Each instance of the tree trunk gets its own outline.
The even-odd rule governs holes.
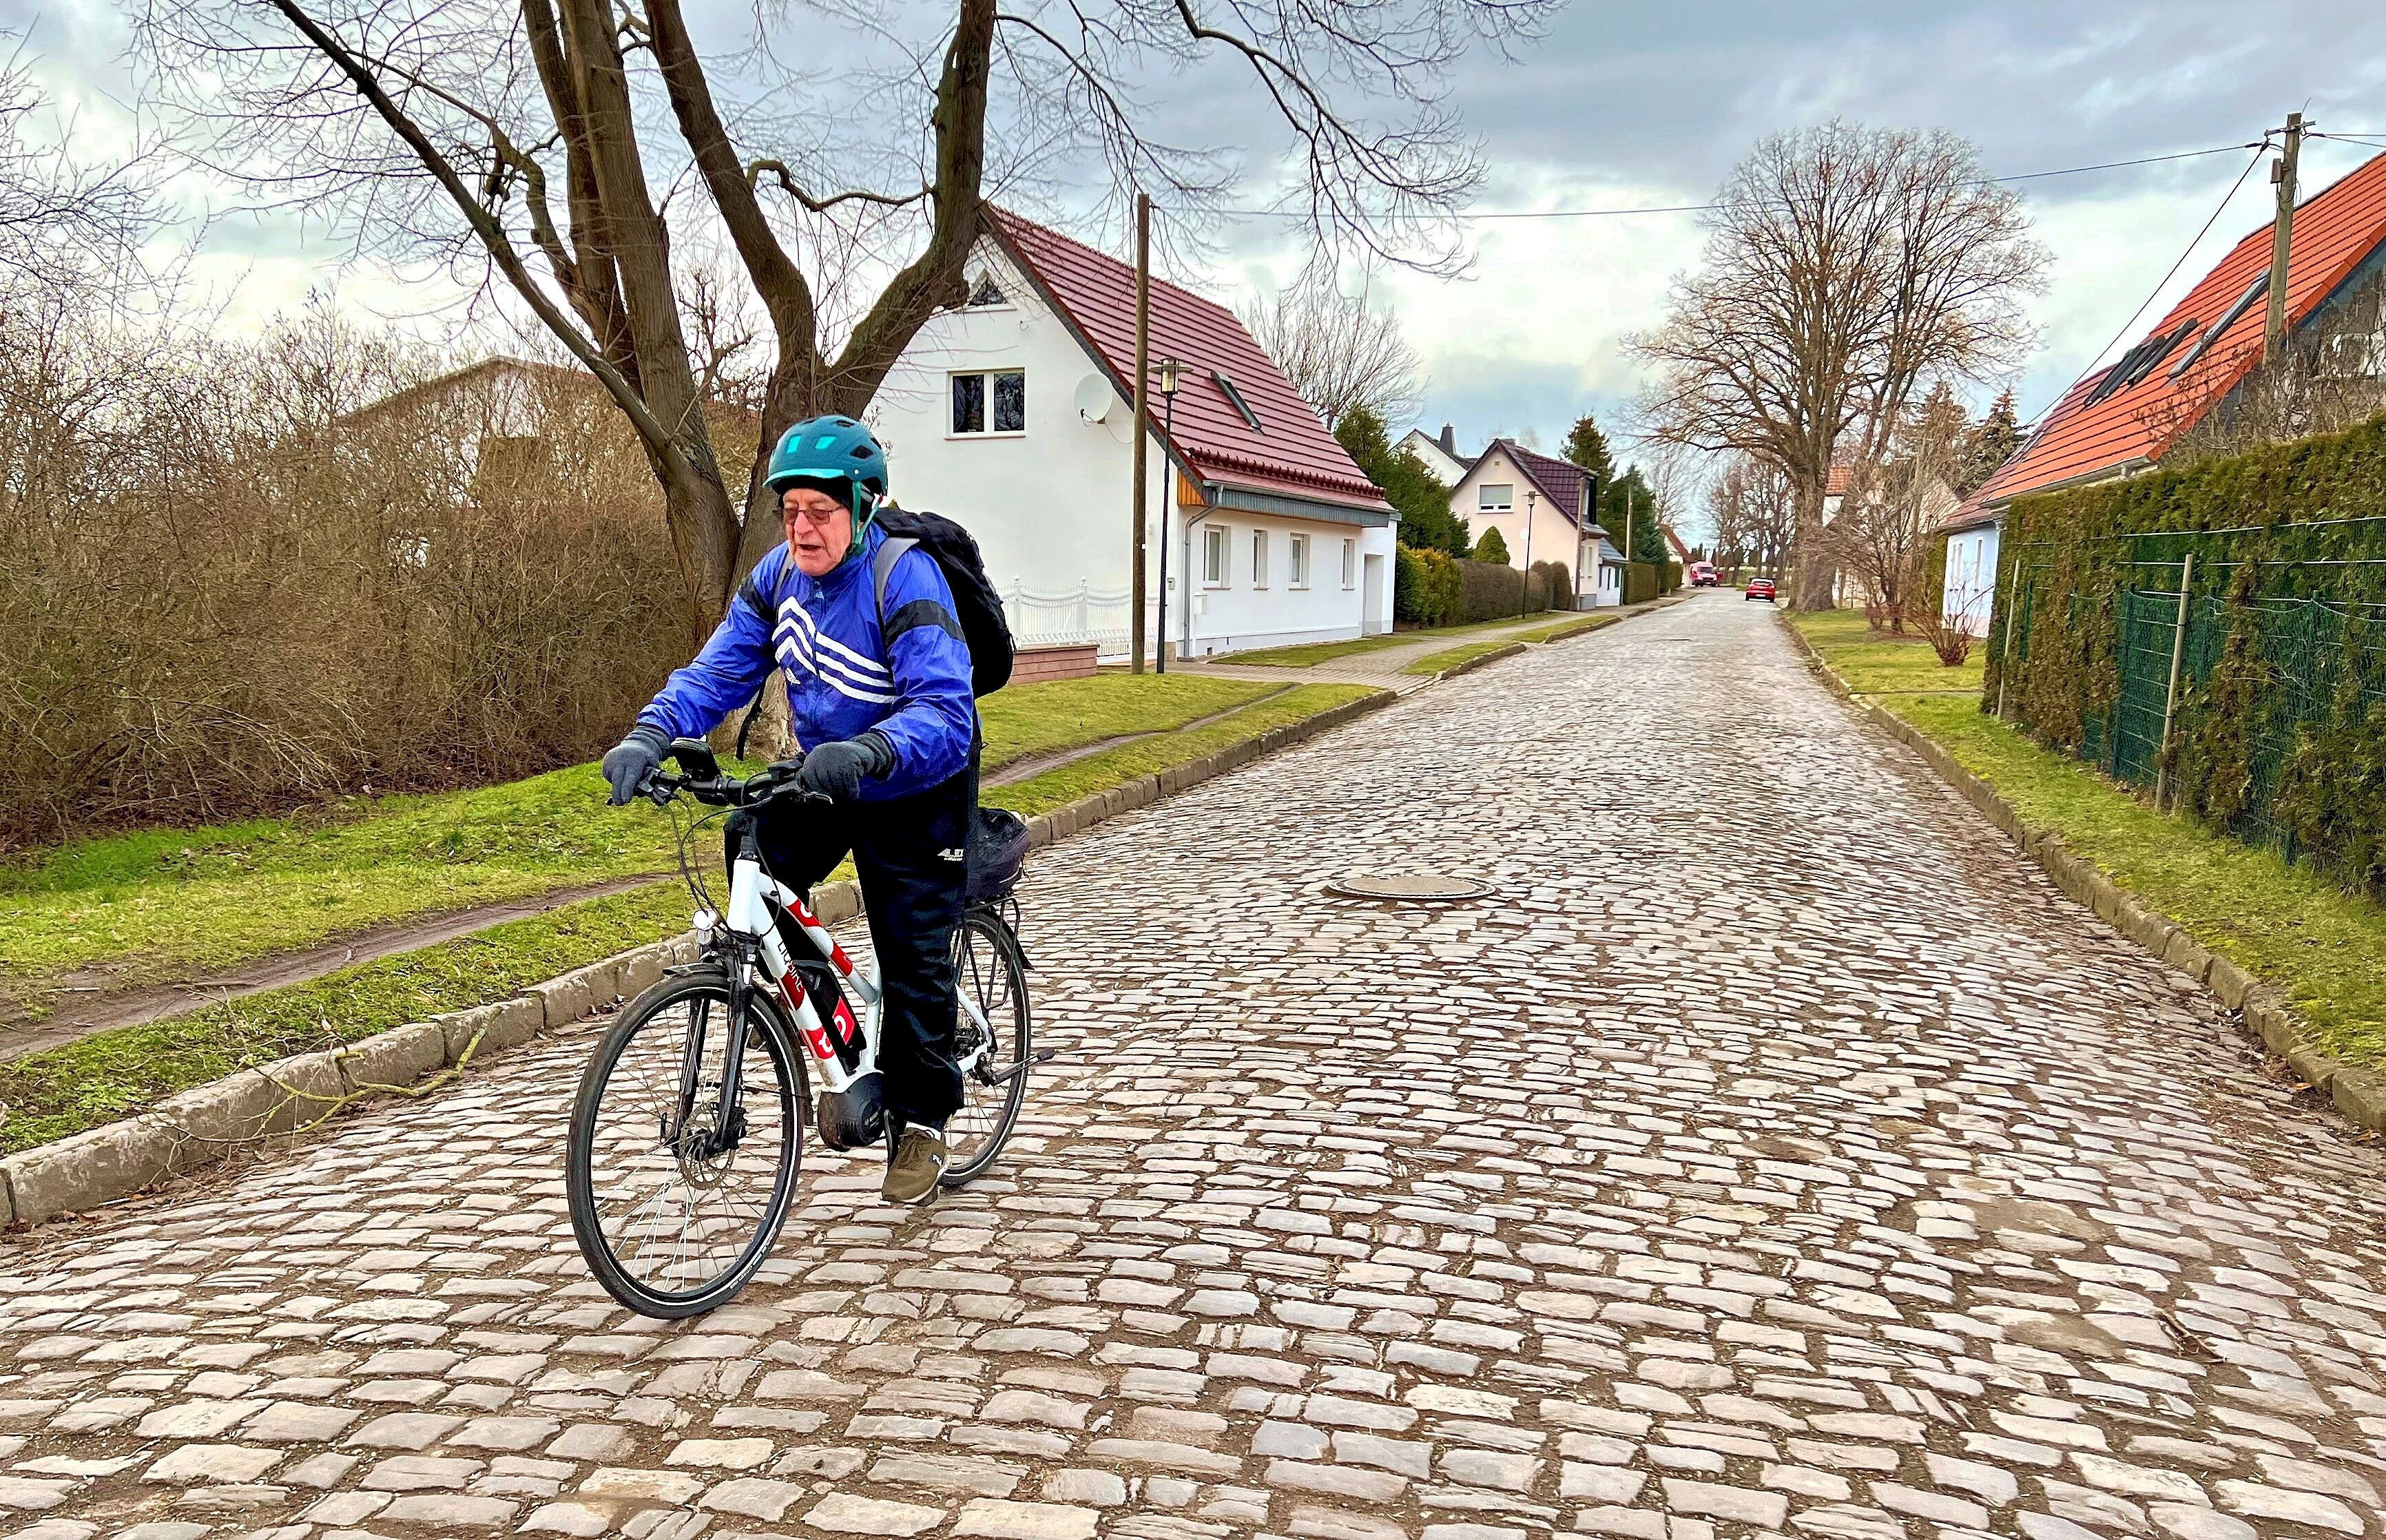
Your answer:
[[[1829,553],[1824,529],[1825,486],[1818,481],[1794,487],[1797,518],[1790,608],[1802,612],[1833,608],[1837,565]]]

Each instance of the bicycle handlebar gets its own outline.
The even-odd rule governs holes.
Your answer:
[[[756,776],[742,781],[722,771],[708,745],[699,740],[683,739],[674,741],[665,754],[681,765],[680,774],[656,769],[644,779],[637,793],[662,808],[682,794],[708,806],[726,808],[759,808],[777,801],[829,803],[832,797],[797,783],[793,772],[801,764],[802,755],[776,763]],[[758,791],[756,782],[765,783]]]

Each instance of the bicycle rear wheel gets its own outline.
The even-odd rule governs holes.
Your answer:
[[[995,1159],[1015,1123],[1023,1099],[1031,1054],[1031,1026],[1024,957],[1010,926],[989,908],[972,908],[956,930],[953,951],[957,1002],[956,1060],[963,1064],[961,1105],[947,1123],[948,1164],[940,1179],[945,1186],[957,1186],[985,1171]]]
[[[567,1157],[567,1189],[575,1236],[593,1274],[621,1304],[649,1318],[678,1319],[709,1311],[735,1296],[766,1259],[790,1206],[802,1157],[803,1071],[777,1021],[749,998],[734,1128],[725,1134],[718,1128],[730,1008],[727,981],[715,971],[667,980],[634,1001],[601,1040],[583,1077],[574,1105]]]

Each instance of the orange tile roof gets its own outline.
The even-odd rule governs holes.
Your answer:
[[[2129,354],[2073,385],[2019,452],[1973,494],[1944,527],[1956,528],[1982,521],[1990,503],[2001,507],[2014,496],[2156,460],[2260,360],[2267,295],[2254,297],[2216,339],[2205,339],[2269,269],[2274,241],[2270,222],[2246,235]],[[2286,304],[2291,327],[2310,316],[2386,238],[2386,156],[2380,156],[2297,207],[2292,232]],[[2138,378],[2099,395],[2106,378],[2135,359]],[[2204,353],[2178,373],[2179,366],[2201,344]]]

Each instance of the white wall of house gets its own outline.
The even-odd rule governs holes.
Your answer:
[[[1390,525],[1368,528],[1226,508],[1207,512],[1180,508],[1179,539],[1189,537],[1192,608],[1188,618],[1172,603],[1171,634],[1182,656],[1193,657],[1300,642],[1335,640],[1391,630],[1391,580],[1396,532]],[[1180,561],[1187,546],[1181,543],[1171,555],[1172,575],[1187,570]],[[1188,530],[1181,519],[1194,515]]]
[[[1963,629],[1978,637],[1988,634],[1995,595],[2000,532],[1994,523],[1948,535],[1944,586],[1942,592],[1942,617],[1952,622],[1960,620]]]
[[[1101,370],[998,245],[982,241],[968,269],[973,288],[983,272],[1003,291],[1007,303],[936,313],[923,326],[880,390],[868,415],[887,453],[893,497],[904,507],[936,511],[963,523],[979,543],[989,576],[1006,597],[1019,643],[1096,639],[1108,657],[1127,653],[1132,556],[1132,407],[1113,398],[1102,422],[1086,421],[1075,403],[1080,384]],[[1193,596],[1193,652],[1352,636],[1390,626],[1392,529],[1231,512],[1212,516],[1241,533],[1227,584],[1216,589],[1186,581],[1174,479],[1155,434],[1148,451],[1148,624],[1157,635],[1162,541],[1171,539],[1169,633],[1183,637],[1182,595]],[[955,432],[952,377],[986,373],[986,432]],[[1011,371],[1024,376],[1024,423],[1016,431],[995,431],[993,376]],[[1263,589],[1250,586],[1249,533],[1255,525],[1270,529],[1271,582]],[[1290,536],[1308,535],[1312,580],[1298,588],[1289,582]],[[1379,618],[1366,613],[1365,552],[1383,559]],[[1340,541],[1360,542],[1352,586],[1340,582]],[[1203,556],[1196,524],[1194,560]]]
[[[1526,519],[1531,518],[1531,560],[1573,562],[1579,530],[1568,509],[1553,508],[1548,496],[1541,496],[1503,448],[1494,445],[1450,492],[1450,511],[1466,521],[1471,542],[1479,542],[1486,529],[1498,528],[1509,552],[1510,565],[1521,569],[1527,565]]]

